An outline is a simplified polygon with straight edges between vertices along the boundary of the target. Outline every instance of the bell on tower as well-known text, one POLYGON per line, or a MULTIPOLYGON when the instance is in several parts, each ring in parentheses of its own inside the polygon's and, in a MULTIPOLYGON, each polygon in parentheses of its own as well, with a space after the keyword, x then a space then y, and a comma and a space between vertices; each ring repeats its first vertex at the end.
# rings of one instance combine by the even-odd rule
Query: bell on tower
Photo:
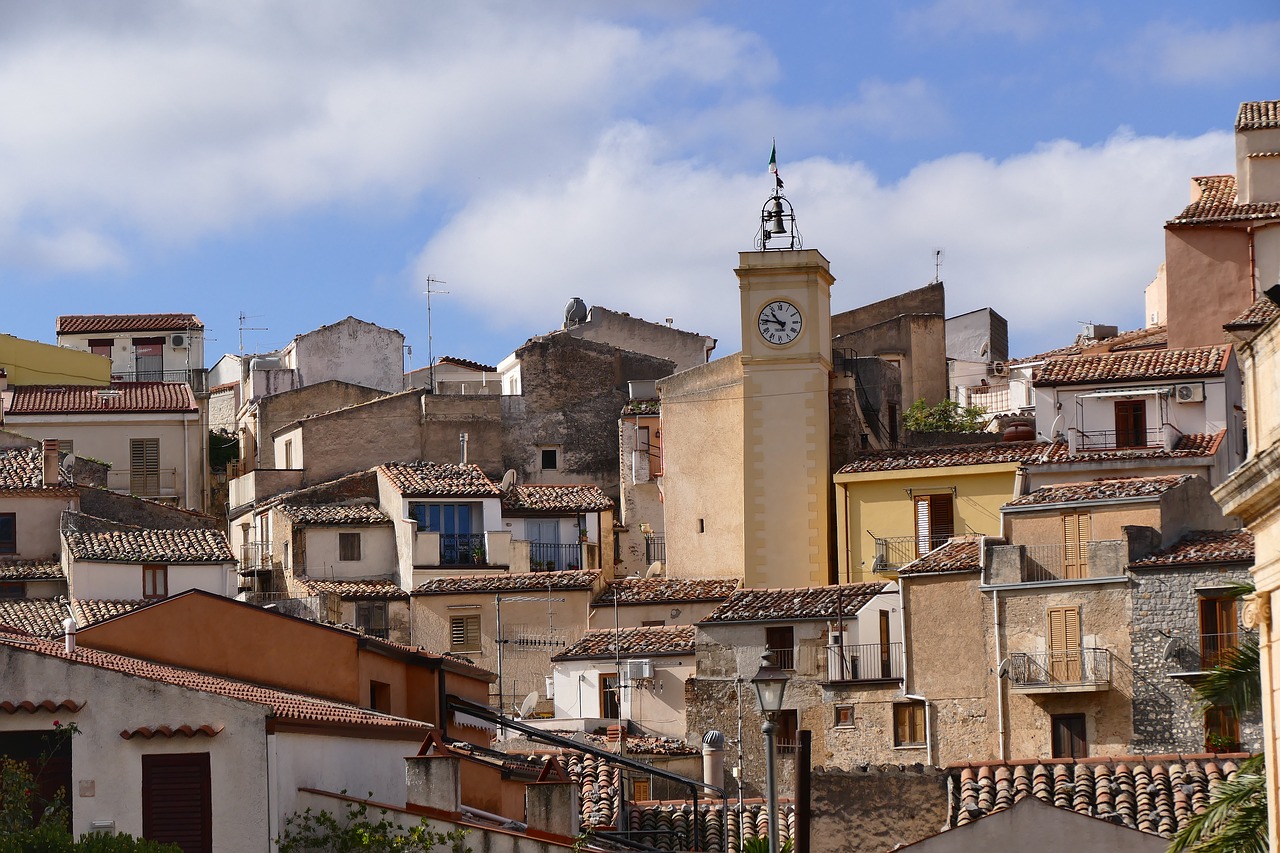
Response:
POLYGON ((775 141, 769 164, 769 170, 774 178, 774 190, 762 209, 760 217, 761 224, 755 242, 755 248, 762 250, 772 249, 777 250, 802 248, 802 241, 795 225, 794 211, 790 203, 782 193, 783 183, 777 170, 775 141))

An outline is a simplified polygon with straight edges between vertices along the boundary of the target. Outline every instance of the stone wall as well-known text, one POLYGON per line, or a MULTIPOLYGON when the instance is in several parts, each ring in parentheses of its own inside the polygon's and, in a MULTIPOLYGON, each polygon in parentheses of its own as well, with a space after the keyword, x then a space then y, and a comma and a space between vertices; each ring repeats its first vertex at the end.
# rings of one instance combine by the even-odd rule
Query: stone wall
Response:
POLYGON ((147 528, 223 530, 225 522, 216 517, 105 490, 79 484, 80 500, 80 511, 89 516, 147 528))
POLYGON ((948 820, 947 774, 942 769, 918 765, 871 765, 845 770, 817 766, 812 775, 811 808, 811 853, 883 853, 933 835, 945 828, 948 820))

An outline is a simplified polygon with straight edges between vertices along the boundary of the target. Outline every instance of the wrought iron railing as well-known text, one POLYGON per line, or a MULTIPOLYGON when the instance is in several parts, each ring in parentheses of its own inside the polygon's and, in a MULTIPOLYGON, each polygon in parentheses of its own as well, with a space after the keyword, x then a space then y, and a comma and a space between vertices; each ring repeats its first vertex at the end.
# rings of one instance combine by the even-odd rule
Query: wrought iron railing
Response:
POLYGON ((1023 552, 1020 576, 1021 583, 1030 583, 1057 580, 1086 578, 1090 576, 1089 560, 1091 547, 1097 544, 1116 544, 1121 540, 1097 540, 1080 544, 1079 553, 1068 554, 1067 546, 1063 543, 1026 545, 1022 546, 1023 552))
POLYGON ((1173 670, 1188 673, 1208 672, 1220 664, 1239 647, 1242 635, 1238 632, 1192 635, 1188 637, 1176 636, 1167 641, 1164 656, 1173 670))
POLYGON ((441 533, 439 537, 440 547, 440 565, 483 565, 487 564, 484 539, 484 534, 447 534, 441 533))
POLYGON ((645 535, 646 563, 650 565, 655 562, 662 562, 665 564, 666 559, 665 554, 665 538, 664 534, 655 534, 651 533, 645 535))
POLYGON ((773 648, 767 649, 767 652, 772 654, 775 665, 778 669, 787 670, 795 670, 795 651, 794 647, 786 647, 784 648, 773 648))
POLYGON ((1096 451, 1100 450, 1133 449, 1163 446, 1163 430, 1158 428, 1139 430, 1080 430, 1078 434, 1078 446, 1080 450, 1096 451))
POLYGON ((139 370, 124 372, 112 373, 111 378, 113 382, 133 383, 140 382, 184 382, 189 384, 193 391, 200 393, 207 391, 207 369, 191 369, 189 370, 139 370))
POLYGON ((902 678, 902 643, 876 643, 857 645, 827 645, 827 682, 845 682, 902 678))
POLYGON ((530 565, 532 571, 572 571, 581 568, 582 549, 579 543, 562 544, 558 543, 535 542, 530 542, 530 565))
POLYGON ((876 571, 897 569, 915 560, 932 550, 944 544, 951 538, 951 534, 937 534, 925 536, 910 536, 880 537, 872 534, 875 544, 875 555, 872 569, 876 571))
POLYGON ((250 572, 262 570, 267 570, 271 568, 271 542, 249 542, 241 545, 240 551, 239 572, 250 572))
POLYGON ((1010 656, 1010 677, 1014 685, 1020 687, 1056 687, 1098 685, 1108 685, 1111 680, 1111 656, 1108 649, 1082 648, 1063 651, 1053 651, 1039 654, 1015 653, 1010 656))

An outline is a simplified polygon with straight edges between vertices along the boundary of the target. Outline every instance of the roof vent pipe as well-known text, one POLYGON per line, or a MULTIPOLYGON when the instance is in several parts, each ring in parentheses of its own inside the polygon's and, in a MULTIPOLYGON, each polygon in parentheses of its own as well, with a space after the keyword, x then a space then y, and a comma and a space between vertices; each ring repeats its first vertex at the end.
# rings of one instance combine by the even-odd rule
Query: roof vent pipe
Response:
POLYGON ((460 455, 460 465, 466 465, 468 461, 468 433, 464 432, 459 433, 460 455))
POLYGON ((74 619, 69 617, 63 620, 62 625, 64 629, 65 647, 68 656, 74 656, 76 648, 76 630, 77 626, 74 619))

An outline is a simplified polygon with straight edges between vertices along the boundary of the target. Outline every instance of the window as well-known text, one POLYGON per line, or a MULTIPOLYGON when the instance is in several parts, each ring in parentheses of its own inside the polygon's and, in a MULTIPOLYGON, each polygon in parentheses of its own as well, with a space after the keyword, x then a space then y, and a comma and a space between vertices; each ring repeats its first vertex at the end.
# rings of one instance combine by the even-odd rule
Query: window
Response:
POLYGON ((778 711, 775 751, 780 754, 787 754, 797 752, 799 748, 798 727, 798 711, 794 709, 778 711))
POLYGON ((1224 655, 1238 646, 1236 599, 1228 597, 1206 597, 1200 599, 1199 608, 1201 671, 1211 670, 1221 661, 1224 655))
POLYGON ((357 603, 356 614, 356 626, 370 635, 383 639, 388 639, 387 601, 363 601, 357 603))
POLYGON ((1116 438, 1115 447, 1120 448, 1130 448, 1143 447, 1147 446, 1146 427, 1146 404, 1144 400, 1120 400, 1115 402, 1115 420, 1116 438))
POLYGON ((1084 714, 1060 714, 1051 716, 1052 758, 1087 758, 1086 733, 1086 723, 1084 714))
POLYGON ((153 841, 177 844, 185 851, 212 851, 212 821, 210 753, 198 753, 142 755, 142 819, 143 837, 153 841))
POLYGON ((651 799, 651 781, 648 777, 641 779, 632 779, 632 801, 646 801, 651 799))
POLYGON ((391 713, 391 688, 390 684, 374 680, 370 680, 369 685, 369 709, 383 713, 391 713))
POLYGON ((450 651, 457 652, 478 652, 481 648, 481 632, 480 615, 455 616, 451 617, 450 626, 450 651))
POLYGON ((954 535, 954 513, 951 493, 923 495, 915 496, 915 519, 916 557, 921 556, 943 544, 954 535))
POLYGON ((20 599, 25 597, 24 583, 5 582, 0 584, 0 599, 20 599))
POLYGON ((293 443, 292 439, 286 439, 283 446, 284 456, 284 469, 293 469, 293 443))
POLYGON ((1082 679, 1082 668, 1080 611, 1077 606, 1049 608, 1047 612, 1049 657, 1049 674, 1052 681, 1064 683, 1080 683, 1082 679))
POLYGON ((1086 512, 1069 512, 1062 515, 1064 548, 1063 557, 1063 578, 1084 578, 1088 576, 1088 545, 1090 537, 1090 515, 1086 512))
POLYGON ((599 673, 599 700, 600 716, 605 719, 616 719, 620 717, 620 681, 617 673, 599 673))
POLYGON ((133 495, 144 497, 155 497, 160 495, 160 458, 158 438, 130 439, 130 490, 133 495))
POLYGON ((338 534, 339 556, 339 561, 359 561, 361 558, 361 534, 358 532, 341 532, 338 534))
POLYGON ((60 454, 74 454, 74 440, 70 439, 58 439, 57 442, 58 450, 60 454))
POLYGON ((94 354, 111 358, 113 349, 114 340, 109 338, 107 339, 90 339, 88 343, 90 352, 94 354))
POLYGON ((836 705, 834 712, 834 726, 838 728, 850 728, 854 726, 855 722, 855 709, 853 705, 836 705))
POLYGON ((558 470, 559 466, 559 453, 558 448, 540 448, 541 466, 541 470, 558 470))
POLYGON ((781 626, 765 628, 765 640, 767 650, 773 653, 775 665, 779 668, 785 670, 795 670, 794 630, 792 626, 781 626))
POLYGON ((165 340, 162 336, 153 338, 132 338, 135 356, 135 381, 163 381, 163 349, 165 340))
POLYGON ((894 747, 919 747, 925 745, 925 724, 926 710, 925 703, 920 701, 915 701, 894 705, 894 747))
POLYGON ((641 620, 641 627, 661 627, 666 625, 666 620, 659 619, 657 620, 641 620))
POLYGON ((1206 750, 1211 752, 1226 751, 1239 751, 1241 747, 1239 721, 1234 709, 1229 706, 1216 706, 1205 709, 1205 738, 1206 750))
POLYGON ((17 554, 16 539, 16 513, 0 513, 0 554, 17 554))
POLYGON ((159 599, 167 597, 167 565, 143 565, 143 599, 159 599))

